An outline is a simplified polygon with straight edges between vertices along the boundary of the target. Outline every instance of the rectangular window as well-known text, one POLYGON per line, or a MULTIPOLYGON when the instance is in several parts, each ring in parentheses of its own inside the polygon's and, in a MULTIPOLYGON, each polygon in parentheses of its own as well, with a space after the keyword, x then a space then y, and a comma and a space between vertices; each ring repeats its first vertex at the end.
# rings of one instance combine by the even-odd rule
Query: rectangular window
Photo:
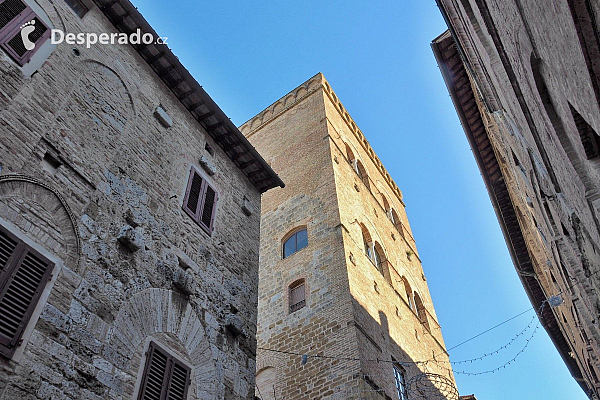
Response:
POLYGON ((183 203, 183 210, 195 220, 209 235, 213 233, 218 197, 218 193, 198 172, 193 166, 191 169, 186 192, 183 203))
POLYGON ((25 65, 46 40, 50 37, 51 32, 49 28, 33 11, 29 6, 21 0, 0 0, 0 47, 15 61, 21 66, 25 65))
POLYGON ((0 226, 0 355, 11 358, 21 342, 22 335, 31 317, 45 286, 50 279, 54 264, 6 230, 0 226))
POLYGON ((153 342, 150 343, 147 353, 147 357, 138 399, 141 400, 186 400, 190 382, 190 368, 153 342))
POLYGON ((81 18, 89 11, 88 7, 82 2, 79 0, 65 0, 65 1, 76 14, 81 18))
POLYGON ((406 387, 405 377, 403 369, 399 366, 398 365, 394 365, 394 369, 395 381, 397 391, 398 399, 401 400, 407 400, 406 387))
POLYGON ((304 280, 290 287, 290 293, 289 291, 290 301, 290 314, 302 308, 306 305, 306 291, 305 293, 306 286, 304 280))

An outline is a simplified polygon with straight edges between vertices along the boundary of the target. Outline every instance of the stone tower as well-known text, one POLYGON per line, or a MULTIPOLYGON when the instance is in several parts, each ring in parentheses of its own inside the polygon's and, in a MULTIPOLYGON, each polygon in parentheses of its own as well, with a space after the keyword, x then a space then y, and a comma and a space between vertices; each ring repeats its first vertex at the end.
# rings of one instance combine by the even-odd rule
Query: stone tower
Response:
MULTIPOLYGON (((281 176, 288 186, 265 193, 262 198, 257 366, 257 397, 264 399, 405 399, 408 381, 423 377, 424 372, 440 375, 452 388, 454 380, 420 260, 409 225, 401 192, 323 76, 319 73, 243 125, 241 131, 281 176)), ((458 398, 455 392, 443 398, 458 398)))

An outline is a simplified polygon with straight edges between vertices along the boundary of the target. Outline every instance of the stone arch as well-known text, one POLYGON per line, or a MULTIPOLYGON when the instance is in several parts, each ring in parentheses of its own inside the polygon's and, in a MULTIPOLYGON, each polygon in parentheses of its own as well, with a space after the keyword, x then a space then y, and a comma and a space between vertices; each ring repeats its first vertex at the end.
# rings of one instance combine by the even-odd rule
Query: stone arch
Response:
POLYGON ((256 381, 257 393, 260 397, 261 400, 275 400, 276 387, 275 387, 277 380, 277 369, 271 366, 267 366, 257 372, 256 377, 256 381))
MULTIPOLYGON (((216 399, 219 392, 219 381, 210 345, 201 322, 189 301, 184 297, 172 291, 164 289, 150 288, 137 293, 122 305, 114 321, 108 341, 110 345, 131 360, 148 337, 163 333, 175 335, 180 341, 193 368, 192 377, 195 383, 197 398, 204 399, 216 399)), ((132 376, 137 376, 140 367, 139 363, 131 363, 130 372, 132 376)))
POLYGON ((70 269, 78 270, 80 259, 80 238, 75 218, 67 203, 61 194, 50 186, 34 178, 23 175, 6 175, 0 177, 0 217, 11 223, 26 233, 34 240, 61 258, 70 269), (34 221, 27 218, 29 213, 35 214, 36 222, 48 228, 36 234, 33 233, 34 221), (14 207, 20 207, 16 211, 14 207))
POLYGON ((86 102, 92 107, 102 108, 103 113, 115 121, 112 124, 115 129, 122 128, 129 124, 135 115, 135 110, 133 98, 129 86, 117 71, 105 64, 95 60, 87 59, 82 62, 78 67, 82 72, 76 89, 86 102), (110 101, 104 101, 98 98, 98 94, 106 96, 111 96, 110 101), (104 93, 98 92, 98 87, 105 87, 104 93))

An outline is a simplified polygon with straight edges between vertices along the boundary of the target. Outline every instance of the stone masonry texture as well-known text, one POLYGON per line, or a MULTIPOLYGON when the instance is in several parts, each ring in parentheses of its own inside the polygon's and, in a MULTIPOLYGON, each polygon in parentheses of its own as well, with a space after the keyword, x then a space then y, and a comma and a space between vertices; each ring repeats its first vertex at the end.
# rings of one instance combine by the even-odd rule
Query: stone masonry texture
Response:
POLYGON ((257 367, 257 393, 263 400, 284 399, 397 399, 392 361, 396 360, 404 371, 407 380, 421 378, 425 366, 414 362, 435 359, 427 364, 428 371, 442 376, 453 386, 454 380, 425 278, 408 221, 401 193, 323 76, 317 74, 239 128, 286 182, 286 188, 272 190, 262 196, 257 367), (308 246, 283 260, 282 243, 289 233, 304 226, 308 232, 308 246), (362 237, 362 224, 385 255, 386 262, 382 272, 366 255, 362 237), (306 282, 306 306, 291 314, 289 308, 289 286, 300 279, 306 282), (348 156, 347 148, 361 162, 369 177, 368 186, 361 180, 348 156), (404 279, 422 301, 421 310, 408 306, 415 301, 408 298, 404 279), (301 354, 324 356, 332 358, 309 357, 305 365, 301 361, 301 354), (396 225, 388 217, 389 208, 395 209, 396 225))
MULTIPOLYGON (((0 358, 0 400, 67 399, 111 400, 135 398, 149 340, 157 341, 192 368, 190 399, 254 399, 260 205, 260 193, 190 114, 131 45, 103 45, 76 48, 65 43, 58 45, 30 78, 0 50, 0 224, 53 260, 58 267, 13 359, 0 358), (209 236, 181 209, 191 166, 201 169, 200 158, 211 164, 213 175, 205 177, 220 191, 213 233, 209 236), (172 127, 165 127, 154 114, 159 105, 172 120, 172 127), (213 150, 204 150, 207 142, 213 150)), ((54 27, 69 32, 114 32, 118 31, 95 6, 81 19, 62 1, 39 0, 39 6, 54 27)))
POLYGON ((570 0, 543 2, 532 0, 511 0, 499 2, 484 0, 440 0, 439 5, 451 30, 435 39, 432 46, 494 203, 519 275, 544 325, 573 376, 591 399, 598 399, 600 392, 600 296, 600 157, 586 152, 584 146, 600 142, 600 70, 598 65, 600 45, 600 2, 588 0, 570 0), (547 304, 540 313, 540 307, 550 296, 561 296, 563 303, 551 309, 547 304))

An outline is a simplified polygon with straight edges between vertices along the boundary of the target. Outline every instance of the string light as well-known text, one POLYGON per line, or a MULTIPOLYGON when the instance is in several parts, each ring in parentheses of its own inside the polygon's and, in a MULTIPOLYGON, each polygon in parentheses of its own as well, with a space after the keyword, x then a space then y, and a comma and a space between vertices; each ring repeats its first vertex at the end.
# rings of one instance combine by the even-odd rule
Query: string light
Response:
MULTIPOLYGON (((577 281, 565 289, 543 301, 540 306, 538 311, 526 327, 513 338, 509 343, 490 353, 486 353, 482 356, 467 360, 456 361, 456 362, 441 360, 437 360, 435 353, 431 359, 422 361, 407 361, 372 359, 364 359, 356 357, 339 357, 320 355, 316 355, 258 347, 261 350, 290 355, 300 356, 302 365, 306 364, 309 358, 316 358, 368 362, 384 362, 397 364, 405 366, 412 365, 423 365, 426 369, 428 363, 432 362, 438 365, 438 367, 457 374, 472 376, 494 373, 502 369, 515 362, 518 357, 526 350, 529 344, 539 329, 544 308, 547 303, 553 308, 557 307, 564 303, 560 295, 581 283, 577 281), (519 337, 523 335, 530 328, 537 315, 537 323, 530 337, 526 341, 524 347, 511 359, 502 365, 493 369, 484 371, 474 372, 452 370, 439 364, 444 363, 459 364, 470 363, 481 360, 499 353, 499 351, 508 347, 519 337)), ((445 351, 446 354, 450 351, 471 341, 513 320, 522 315, 535 309, 535 307, 532 307, 456 345, 445 351)), ((599 270, 589 275, 588 279, 600 272, 599 270)))

